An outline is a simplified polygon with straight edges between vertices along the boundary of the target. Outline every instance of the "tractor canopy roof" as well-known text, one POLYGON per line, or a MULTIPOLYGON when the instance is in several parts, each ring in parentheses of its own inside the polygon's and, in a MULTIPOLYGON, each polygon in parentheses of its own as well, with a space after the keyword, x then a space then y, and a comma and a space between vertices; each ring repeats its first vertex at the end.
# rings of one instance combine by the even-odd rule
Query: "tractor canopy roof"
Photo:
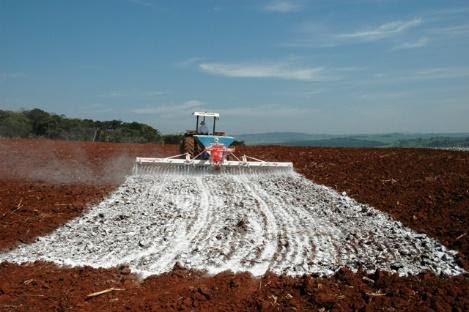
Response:
POLYGON ((196 116, 210 117, 214 117, 218 119, 219 117, 219 113, 209 112, 193 112, 193 115, 196 116))

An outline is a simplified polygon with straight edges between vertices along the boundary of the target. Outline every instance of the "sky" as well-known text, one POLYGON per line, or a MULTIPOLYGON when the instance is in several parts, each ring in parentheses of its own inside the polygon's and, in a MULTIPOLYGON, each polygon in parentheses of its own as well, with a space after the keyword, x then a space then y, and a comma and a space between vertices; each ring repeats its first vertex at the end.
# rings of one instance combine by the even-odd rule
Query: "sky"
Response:
POLYGON ((195 127, 192 111, 214 111, 220 113, 219 129, 233 134, 287 131, 312 133, 345 134, 403 132, 469 132, 469 2, 444 0, 346 0, 249 0, 164 1, 150 0, 0 0, 0 109, 15 110, 37 108, 71 117, 107 120, 139 121, 152 125, 164 133, 179 133, 195 127))

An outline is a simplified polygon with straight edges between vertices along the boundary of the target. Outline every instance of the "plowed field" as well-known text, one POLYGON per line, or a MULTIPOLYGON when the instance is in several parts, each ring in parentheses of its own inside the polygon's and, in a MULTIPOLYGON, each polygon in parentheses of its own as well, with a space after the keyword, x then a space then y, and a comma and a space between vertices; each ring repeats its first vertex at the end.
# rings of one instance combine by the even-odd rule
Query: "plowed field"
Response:
POLYGON ((0 267, 0 309, 10 310, 65 309, 149 310, 156 309, 280 310, 325 309, 338 310, 371 309, 402 310, 406 309, 467 310, 469 284, 463 268, 467 270, 468 248, 469 158, 467 153, 454 151, 355 149, 326 149, 271 147, 243 147, 245 153, 269 160, 293 160, 297 171, 313 181, 309 181, 300 175, 183 177, 179 176, 125 176, 129 173, 134 156, 162 156, 176 153, 176 146, 138 145, 20 140, 1 140, 0 145, 0 200, 0 246, 3 250, 0 267), (116 289, 99 296, 87 298, 87 294, 112 287, 116 289))

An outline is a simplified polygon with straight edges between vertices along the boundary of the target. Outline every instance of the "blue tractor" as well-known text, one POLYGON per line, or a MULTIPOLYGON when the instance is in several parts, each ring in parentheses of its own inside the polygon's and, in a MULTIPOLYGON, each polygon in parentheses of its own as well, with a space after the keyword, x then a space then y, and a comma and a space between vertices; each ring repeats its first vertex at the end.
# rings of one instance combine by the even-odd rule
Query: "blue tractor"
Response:
POLYGON ((191 158, 208 159, 209 155, 204 151, 211 146, 215 144, 221 144, 226 148, 233 144, 234 138, 230 136, 225 136, 225 132, 216 131, 216 122, 219 118, 219 113, 203 112, 194 112, 193 114, 196 118, 196 125, 195 130, 186 130, 186 131, 180 145, 180 154, 189 154, 191 158), (207 126, 208 120, 209 118, 213 118, 212 131, 210 132, 207 126))
POLYGON ((181 141, 180 148, 180 154, 165 158, 143 157, 137 157, 134 168, 134 174, 144 174, 195 173, 211 173, 215 172, 232 173, 252 173, 256 174, 261 173, 285 172, 289 173, 294 171, 292 162, 267 162, 253 157, 245 156, 237 157, 234 153, 234 148, 230 147, 234 142, 234 138, 230 136, 225 136, 224 132, 216 131, 216 122, 219 118, 219 113, 201 112, 194 112, 193 114, 196 118, 196 125, 195 130, 187 130, 181 141), (209 130, 206 124, 208 118, 213 118, 213 122, 212 131, 209 130))

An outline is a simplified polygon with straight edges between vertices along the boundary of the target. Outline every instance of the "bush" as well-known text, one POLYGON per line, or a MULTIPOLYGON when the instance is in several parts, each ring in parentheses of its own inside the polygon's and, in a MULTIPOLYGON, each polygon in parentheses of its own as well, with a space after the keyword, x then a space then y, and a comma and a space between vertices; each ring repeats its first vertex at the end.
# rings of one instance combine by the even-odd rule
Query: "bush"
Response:
POLYGON ((31 122, 27 117, 20 113, 11 112, 5 111, 0 110, 0 136, 5 137, 28 137, 31 133, 33 128, 31 122))
POLYGON ((163 135, 163 140, 164 144, 179 144, 181 141, 183 137, 183 135, 181 134, 170 134, 168 135, 163 135))

